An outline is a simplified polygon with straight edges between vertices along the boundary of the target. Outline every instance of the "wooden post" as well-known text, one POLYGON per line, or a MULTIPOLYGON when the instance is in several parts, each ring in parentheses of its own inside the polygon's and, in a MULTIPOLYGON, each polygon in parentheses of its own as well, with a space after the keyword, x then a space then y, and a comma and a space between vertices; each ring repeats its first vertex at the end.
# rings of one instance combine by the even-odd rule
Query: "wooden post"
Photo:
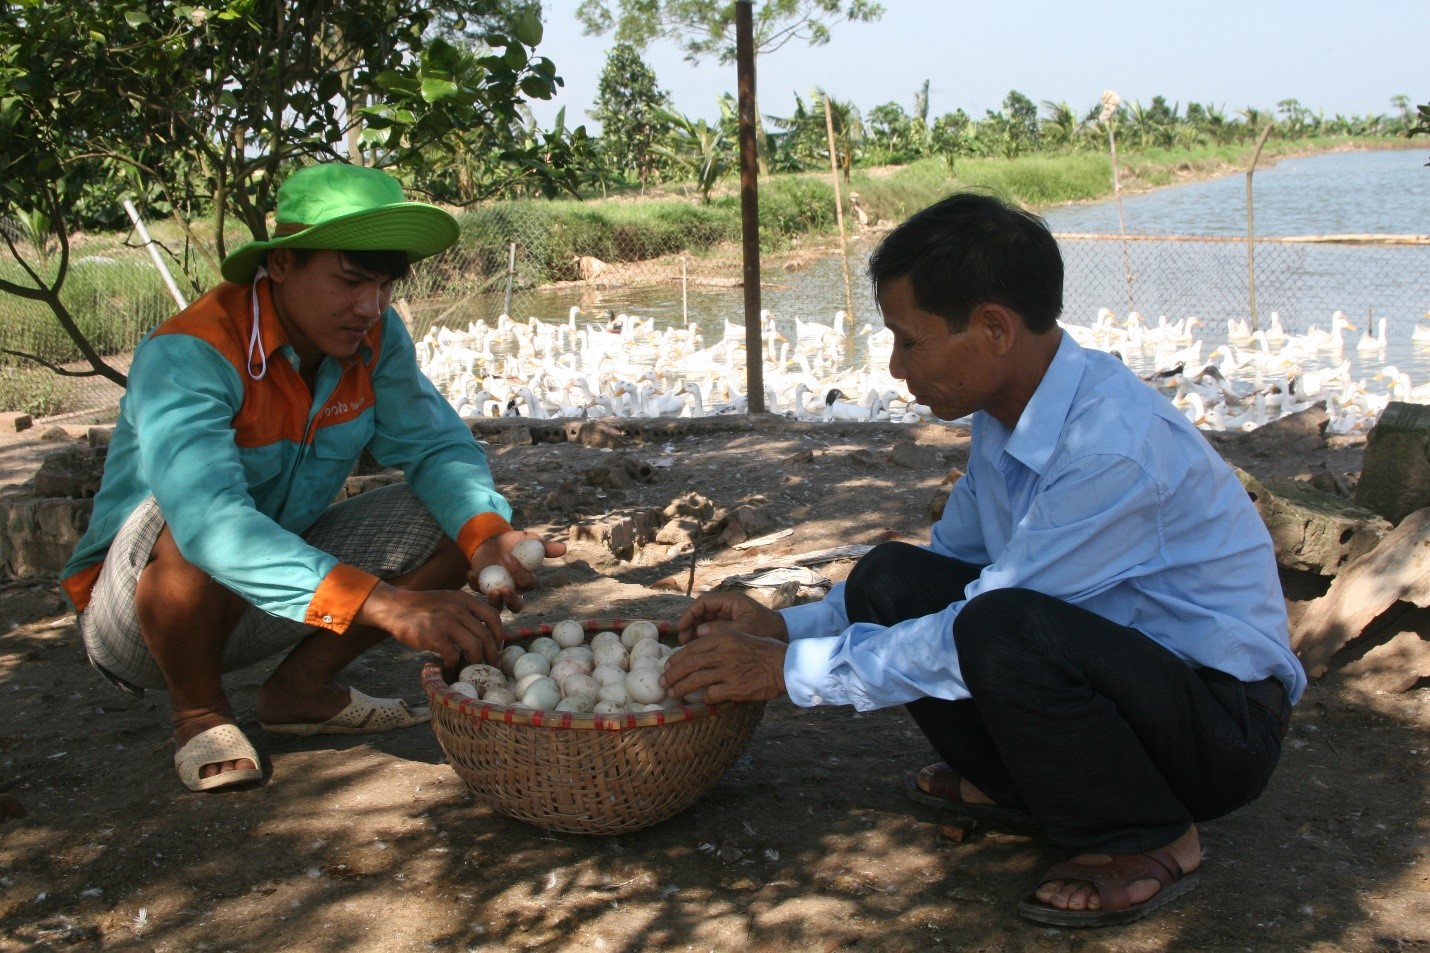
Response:
POLYGON ((682 330, 687 329, 689 324, 688 309, 688 291, 687 258, 682 255, 681 260, 682 315, 682 330))
POLYGON ((843 276, 846 299, 846 314, 850 327, 853 327, 855 318, 852 300, 852 285, 848 257, 843 214, 837 151, 832 120, 832 112, 829 98, 827 93, 824 97, 824 109, 832 177, 835 199, 836 215, 840 244, 843 276))
POLYGON ((1135 297, 1133 291, 1133 277, 1130 265, 1130 256, 1127 240, 1122 198, 1120 190, 1120 177, 1118 167, 1113 123, 1109 122, 1108 127, 1110 154, 1114 192, 1119 218, 1119 229, 1122 240, 1122 253, 1129 311, 1135 310, 1135 297))
POLYGON ((1274 125, 1274 121, 1269 121, 1259 138, 1246 178, 1247 249, 1248 253, 1248 278, 1250 317, 1254 330, 1260 330, 1255 291, 1253 190, 1252 181, 1255 168, 1263 147, 1274 125))
POLYGON ((752 0, 736 0, 738 119, 740 155, 741 204, 748 413, 763 413, 765 409, 763 379, 760 270, 758 184, 755 112, 755 65, 752 0))

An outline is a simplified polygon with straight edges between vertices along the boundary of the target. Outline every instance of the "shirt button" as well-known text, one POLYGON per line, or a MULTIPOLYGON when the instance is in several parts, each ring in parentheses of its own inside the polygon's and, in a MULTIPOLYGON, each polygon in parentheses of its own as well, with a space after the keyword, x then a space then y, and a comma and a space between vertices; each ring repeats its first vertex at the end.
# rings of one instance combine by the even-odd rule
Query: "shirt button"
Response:
POLYGON ((326 624, 330 624, 333 622, 333 618, 330 614, 326 614, 322 617, 322 621, 326 624))
POLYGON ((818 706, 823 703, 823 699, 817 694, 812 694, 810 700, 812 705, 818 706))

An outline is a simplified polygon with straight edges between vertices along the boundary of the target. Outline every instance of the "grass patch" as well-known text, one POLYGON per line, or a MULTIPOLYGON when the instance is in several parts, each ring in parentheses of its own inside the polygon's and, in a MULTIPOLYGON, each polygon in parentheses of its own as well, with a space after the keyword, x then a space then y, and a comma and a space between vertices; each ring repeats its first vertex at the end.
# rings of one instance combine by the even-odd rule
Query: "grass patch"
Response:
MULTIPOLYGON (((60 298, 85 337, 103 355, 129 350, 145 333, 177 310, 160 276, 146 260, 122 260, 97 255, 91 260, 72 260, 60 298)), ((46 303, 12 296, 0 296, 0 347, 33 355, 60 364, 81 360, 80 352, 46 303)), ((0 261, 0 275, 20 285, 32 284, 13 262, 0 261)), ((0 366, 22 360, 6 354, 0 357, 0 366)))

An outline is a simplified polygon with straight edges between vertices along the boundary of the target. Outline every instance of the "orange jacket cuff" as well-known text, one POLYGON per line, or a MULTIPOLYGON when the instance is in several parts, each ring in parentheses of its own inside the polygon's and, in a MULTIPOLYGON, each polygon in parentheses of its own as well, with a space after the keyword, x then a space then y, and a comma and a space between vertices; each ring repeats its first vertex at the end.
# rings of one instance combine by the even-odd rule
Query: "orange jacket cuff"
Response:
POLYGON ((462 528, 456 541, 466 558, 470 562, 477 548, 488 539, 512 530, 512 527, 506 519, 494 512, 485 512, 472 517, 462 528))
POLYGON ((350 626, 358 611, 379 581, 378 577, 351 566, 339 563, 329 573, 319 585, 311 600, 304 620, 306 624, 342 633, 350 626))
POLYGON ((93 588, 97 582, 103 566, 102 561, 85 568, 61 581, 62 590, 69 600, 77 613, 83 611, 91 600, 93 588))

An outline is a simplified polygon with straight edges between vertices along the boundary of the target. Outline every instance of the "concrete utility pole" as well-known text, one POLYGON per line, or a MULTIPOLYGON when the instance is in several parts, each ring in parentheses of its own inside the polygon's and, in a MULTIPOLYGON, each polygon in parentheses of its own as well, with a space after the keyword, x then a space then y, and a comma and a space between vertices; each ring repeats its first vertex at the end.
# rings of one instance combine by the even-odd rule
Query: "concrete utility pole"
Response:
POLYGON ((756 98, 755 57, 753 38, 753 0, 736 0, 737 65, 743 267, 748 413, 761 413, 765 411, 763 376, 763 344, 761 320, 758 182, 755 111, 756 98))

